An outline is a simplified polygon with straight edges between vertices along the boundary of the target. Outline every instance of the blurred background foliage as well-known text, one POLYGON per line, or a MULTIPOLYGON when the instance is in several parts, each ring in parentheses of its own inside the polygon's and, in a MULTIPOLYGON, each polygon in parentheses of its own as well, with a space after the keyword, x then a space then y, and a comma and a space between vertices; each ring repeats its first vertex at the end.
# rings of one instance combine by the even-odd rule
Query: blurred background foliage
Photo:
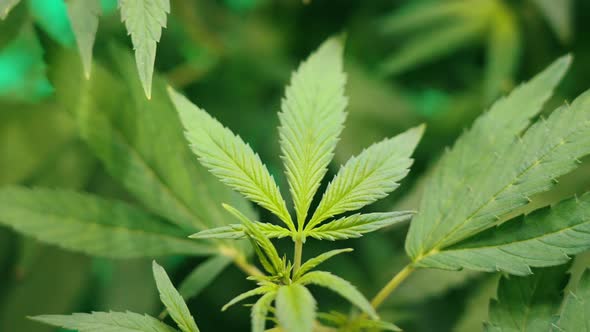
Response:
MULTIPOLYGON (((571 98, 590 87, 590 46, 586 34, 590 26, 590 2, 583 0, 411 0, 311 0, 171 0, 171 14, 156 56, 157 85, 169 84, 182 91, 240 135, 260 153, 282 188, 286 188, 277 141, 278 111, 283 90, 298 62, 328 37, 343 32, 347 34, 346 69, 348 76, 349 115, 332 170, 373 142, 425 121, 429 128, 416 153, 416 163, 401 188, 389 198, 374 205, 369 209, 417 208, 424 177, 442 152, 490 103, 536 73, 560 55, 572 52, 576 61, 548 109, 571 98)), ((117 10, 117 0, 101 0, 103 12, 94 49, 95 68, 90 83, 85 83, 64 0, 22 0, 0 23, 0 185, 16 184, 74 189, 145 205, 109 173, 109 166, 83 138, 100 123, 80 123, 76 116, 77 100, 89 88, 101 100, 100 111, 108 115, 112 125, 130 133, 135 125, 170 105, 160 100, 144 101, 131 55, 132 49, 117 10), (135 109, 129 110, 129 99, 134 99, 135 109)), ((72 253, 25 238, 8 229, 0 228, 0 332, 45 331, 54 330, 25 320, 28 315, 99 310, 129 310, 157 315, 160 311, 147 259, 113 260, 72 253)), ((383 316, 410 331, 478 331, 486 318, 489 299, 494 296, 497 276, 423 269, 414 274, 384 306, 383 316)), ((407 226, 400 226, 344 244, 356 248, 354 253, 336 258, 326 267, 354 282, 369 298, 407 261, 402 247, 407 226)), ((247 331, 249 318, 247 309, 239 308, 220 314, 220 305, 248 287, 244 274, 231 265, 189 304, 203 331, 247 331)), ((585 160, 582 168, 560 180, 556 189, 534 199, 538 207, 590 189, 590 164, 585 160)), ((204 259, 180 257, 160 258, 178 285, 204 259)), ((321 293, 321 310, 347 306, 330 293, 321 293)), ((153 155, 154 163, 180 158, 183 152, 169 149, 167 155, 153 155)), ((332 245, 310 241, 305 256, 332 245)), ((574 263, 574 272, 590 264, 590 259, 583 255, 574 263)), ((163 151, 149 146, 149 140, 138 143, 147 155, 163 151)), ((208 196, 204 207, 217 201, 208 196)), ((289 249, 289 241, 279 243, 289 249)), ((261 214, 264 221, 273 217, 261 214)))

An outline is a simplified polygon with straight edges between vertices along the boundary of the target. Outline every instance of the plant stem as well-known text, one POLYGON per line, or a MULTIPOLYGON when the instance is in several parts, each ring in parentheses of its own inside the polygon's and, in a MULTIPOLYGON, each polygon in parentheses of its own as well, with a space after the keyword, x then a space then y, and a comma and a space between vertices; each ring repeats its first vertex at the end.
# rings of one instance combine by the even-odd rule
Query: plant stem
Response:
POLYGON ((395 289, 413 272, 415 268, 410 264, 408 264, 389 281, 377 294, 371 301, 371 305, 376 309, 380 306, 395 289))
POLYGON ((303 242, 302 241, 300 237, 299 236, 295 242, 294 253, 294 259, 293 274, 295 274, 299 269, 301 265, 302 257, 303 242))
POLYGON ((264 273, 263 273, 255 266, 249 263, 243 255, 241 255, 234 258, 234 264, 241 270, 248 275, 256 277, 260 277, 264 276, 264 273))

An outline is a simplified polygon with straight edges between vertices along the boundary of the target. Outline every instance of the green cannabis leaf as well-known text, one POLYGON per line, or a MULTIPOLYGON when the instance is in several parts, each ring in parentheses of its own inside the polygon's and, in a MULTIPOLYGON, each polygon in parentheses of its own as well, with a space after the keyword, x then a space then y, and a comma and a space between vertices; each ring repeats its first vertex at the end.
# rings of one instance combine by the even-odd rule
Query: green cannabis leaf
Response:
POLYGON ((561 293, 568 281, 567 266, 559 266, 546 269, 537 270, 531 276, 523 277, 504 277, 499 281, 497 300, 490 303, 489 321, 486 325, 486 331, 550 331, 554 317, 559 309, 561 300, 561 293))
POLYGON ((417 262, 479 232, 498 224, 513 210, 528 203, 530 195, 551 189, 555 179, 576 167, 576 159, 590 152, 583 139, 588 123, 585 109, 588 102, 588 94, 581 96, 570 106, 565 106, 552 113, 549 119, 538 122, 527 130, 522 137, 517 136, 529 126, 530 118, 536 115, 569 65, 569 56, 557 61, 542 73, 493 105, 491 109, 477 120, 470 131, 461 136, 451 151, 444 156, 429 182, 418 213, 410 227, 406 243, 406 250, 413 261, 417 262))
POLYGON ((323 43, 294 73, 282 104, 279 133, 285 167, 297 220, 295 225, 277 185, 257 154, 238 136, 180 94, 170 89, 169 94, 185 127, 187 140, 203 165, 227 185, 276 215, 286 227, 253 220, 229 204, 222 206, 242 223, 200 231, 190 237, 197 239, 249 239, 262 266, 269 275, 253 275, 249 278, 257 282, 258 287, 239 295, 224 306, 223 310, 241 301, 254 296, 261 296, 252 309, 252 327, 256 332, 265 329, 265 315, 272 311, 281 329, 288 331, 313 331, 315 318, 315 300, 305 286, 311 284, 330 289, 345 298, 371 318, 358 317, 365 327, 391 326, 380 322, 374 308, 356 288, 347 281, 327 272, 311 270, 321 263, 337 254, 349 251, 348 249, 329 251, 302 263, 302 249, 307 237, 331 240, 353 238, 411 218, 413 212, 358 214, 322 223, 337 215, 359 209, 385 197, 399 186, 399 181, 405 177, 412 162, 411 156, 423 133, 423 125, 375 144, 347 162, 329 184, 318 206, 306 223, 310 205, 333 157, 333 152, 345 119, 346 98, 343 94, 345 78, 342 68, 342 45, 338 39, 332 38, 323 43), (289 237, 294 241, 294 253, 292 261, 280 255, 270 239, 289 237), (274 300, 276 310, 271 311, 274 300))
POLYGON ((86 78, 89 78, 91 73, 92 57, 92 52, 96 34, 98 28, 99 18, 102 12, 100 0, 71 0, 66 3, 69 17, 81 57, 86 78))
POLYGON ((151 99, 152 87, 152 78, 154 67, 156 51, 156 45, 160 40, 163 27, 166 27, 167 19, 167 15, 170 11, 170 4, 169 0, 119 0, 119 6, 121 13, 121 20, 124 21, 128 32, 131 36, 132 42, 135 52, 137 68, 144 91, 148 99, 151 99))
POLYGON ((200 161, 225 183, 248 198, 277 215, 290 229, 294 231, 294 225, 289 214, 285 203, 273 178, 258 156, 248 145, 204 111, 188 101, 184 96, 170 90, 170 96, 179 112, 181 119, 187 130, 186 134, 194 152, 200 157, 200 161))
POLYGON ((94 312, 89 314, 83 313, 76 313, 68 316, 64 315, 46 315, 31 317, 31 319, 46 324, 69 329, 74 329, 80 332, 105 331, 142 331, 165 332, 175 332, 176 330, 153 317, 130 312, 94 312))
POLYGON ((590 270, 586 270, 583 274, 577 286, 577 289, 567 295, 557 322, 554 325, 554 331, 565 332, 573 332, 575 331, 586 332, 590 331, 589 323, 590 311, 590 270))
POLYGON ((153 272, 162 303, 165 305, 169 314, 178 325, 182 332, 200 332, 184 300, 177 290, 174 287, 164 269, 154 261, 153 264, 153 272))
POLYGON ((344 110, 348 102, 344 94, 344 88, 346 77, 342 70, 342 44, 336 39, 331 39, 326 42, 302 64, 292 76, 290 85, 286 89, 279 117, 281 124, 279 130, 281 147, 286 173, 293 199, 299 229, 303 228, 309 207, 331 160, 346 117, 344 110))
POLYGON ((30 189, 15 187, 5 187, 0 190, 0 223, 12 227, 18 231, 47 243, 53 244, 67 249, 105 257, 120 258, 144 257, 176 254, 199 255, 213 255, 217 250, 214 246, 185 239, 186 233, 140 210, 122 202, 106 200, 96 196, 61 190, 39 189, 30 189))
POLYGON ((278 289, 276 297, 276 316, 281 327, 287 332, 312 331, 315 318, 316 304, 315 300, 307 288, 300 284, 295 283, 290 285, 283 286, 278 289))
POLYGON ((558 265, 567 262, 571 256, 590 249, 590 242, 586 236, 590 231, 590 192, 579 198, 573 198, 560 203, 553 207, 536 211, 529 215, 511 220, 495 228, 490 229, 456 245, 451 246, 437 254, 427 257, 418 264, 428 266, 436 266, 440 268, 451 269, 465 268, 490 272, 503 271, 518 275, 532 274, 530 267, 540 267, 558 265))
MULTIPOLYGON (((176 330, 157 319, 147 315, 142 315, 130 312, 121 313, 119 312, 94 312, 90 314, 82 313, 76 313, 68 316, 60 315, 45 315, 30 317, 32 319, 50 325, 71 329, 75 329, 81 332, 103 331, 122 332, 132 331, 145 332, 175 332, 176 330)), ((153 264, 153 274, 162 302, 182 332, 200 332, 182 297, 174 287, 164 269, 154 261, 153 264)))

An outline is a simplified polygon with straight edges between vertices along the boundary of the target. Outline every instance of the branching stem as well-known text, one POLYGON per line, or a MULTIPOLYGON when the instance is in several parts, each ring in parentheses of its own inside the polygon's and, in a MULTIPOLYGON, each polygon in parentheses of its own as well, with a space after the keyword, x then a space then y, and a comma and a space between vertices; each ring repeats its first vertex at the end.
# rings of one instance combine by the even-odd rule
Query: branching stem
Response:
POLYGON ((371 305, 376 309, 380 306, 399 285, 416 269, 410 264, 408 264, 389 281, 377 294, 371 301, 371 305))
POLYGON ((242 255, 234 257, 234 264, 241 270, 246 274, 252 276, 256 277, 260 277, 264 276, 264 273, 263 273, 255 266, 249 263, 246 258, 242 255))

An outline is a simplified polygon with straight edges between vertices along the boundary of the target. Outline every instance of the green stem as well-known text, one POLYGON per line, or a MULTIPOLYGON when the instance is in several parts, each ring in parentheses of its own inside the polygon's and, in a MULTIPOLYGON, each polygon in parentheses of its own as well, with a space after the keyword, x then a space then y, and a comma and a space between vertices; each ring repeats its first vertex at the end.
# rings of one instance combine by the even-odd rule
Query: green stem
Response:
POLYGON ((234 258, 234 264, 241 270, 246 274, 252 276, 256 277, 260 277, 264 276, 264 273, 263 273, 255 266, 249 263, 246 258, 242 255, 241 255, 234 258))
POLYGON ((371 301, 371 305, 376 309, 382 304, 397 287, 416 269, 410 264, 408 264, 389 281, 377 294, 371 301))
POLYGON ((301 237, 298 236, 296 242, 295 240, 294 255, 294 259, 293 274, 295 274, 299 269, 301 265, 303 244, 301 237))

